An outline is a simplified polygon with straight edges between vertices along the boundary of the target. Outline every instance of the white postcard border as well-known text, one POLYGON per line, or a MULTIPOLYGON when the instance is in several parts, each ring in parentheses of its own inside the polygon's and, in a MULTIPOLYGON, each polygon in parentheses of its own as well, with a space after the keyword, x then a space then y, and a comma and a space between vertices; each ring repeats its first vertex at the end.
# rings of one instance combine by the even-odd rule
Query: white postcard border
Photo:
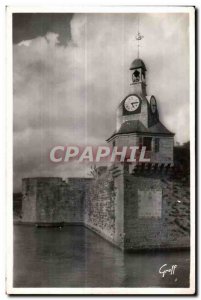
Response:
POLYGON ((7 85, 6 126, 7 136, 6 143, 7 152, 6 165, 6 180, 7 234, 7 267, 6 265, 7 273, 6 275, 7 279, 6 288, 8 294, 55 294, 108 295, 115 295, 119 294, 124 295, 134 294, 141 295, 166 294, 175 295, 182 294, 191 295, 195 293, 195 206, 195 8, 191 6, 187 7, 181 6, 95 6, 91 7, 85 6, 51 7, 33 7, 12 6, 7 8, 7 47, 6 51, 7 55, 6 59, 7 69, 7 85), (13 206, 12 196, 13 188, 13 100, 12 89, 13 85, 12 78, 13 71, 12 44, 12 13, 28 13, 35 12, 40 13, 49 12, 60 13, 58 12, 67 13, 73 12, 76 13, 149 13, 189 13, 189 32, 190 36, 189 40, 190 54, 190 123, 191 175, 191 207, 190 211, 191 223, 190 248, 191 246, 190 257, 190 288, 112 288, 13 288, 13 206))

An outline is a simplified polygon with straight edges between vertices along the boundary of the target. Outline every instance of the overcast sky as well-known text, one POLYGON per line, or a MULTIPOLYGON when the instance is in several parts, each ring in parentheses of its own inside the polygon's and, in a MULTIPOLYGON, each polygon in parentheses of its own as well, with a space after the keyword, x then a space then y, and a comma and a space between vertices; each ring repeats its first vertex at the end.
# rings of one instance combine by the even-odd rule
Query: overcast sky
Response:
MULTIPOLYGON (((21 187, 21 178, 36 176, 60 176, 65 178, 69 176, 83 176, 88 174, 88 167, 78 164, 52 164, 48 158, 49 150, 55 145, 90 144, 102 145, 115 129, 115 114, 116 108, 120 102, 130 91, 130 78, 129 67, 131 63, 137 56, 136 38, 138 14, 15 14, 13 19, 14 101, 14 188, 17 192, 21 187)), ((148 95, 156 95, 161 120, 169 130, 175 133, 175 140, 181 143, 189 140, 189 23, 188 14, 175 14, 140 14, 140 30, 144 38, 141 43, 140 56, 145 63, 147 70, 147 89, 148 95)))

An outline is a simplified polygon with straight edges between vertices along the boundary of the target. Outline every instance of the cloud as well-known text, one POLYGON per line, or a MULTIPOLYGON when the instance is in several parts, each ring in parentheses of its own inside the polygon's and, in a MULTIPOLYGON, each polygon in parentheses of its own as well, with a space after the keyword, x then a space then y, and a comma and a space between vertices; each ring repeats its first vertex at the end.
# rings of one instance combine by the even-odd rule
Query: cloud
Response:
MULTIPOLYGON (((21 178, 27 176, 51 175, 58 176, 73 176, 87 174, 84 166, 63 165, 53 166, 48 159, 48 150, 58 144, 64 145, 71 144, 103 144, 105 140, 115 130, 115 110, 119 103, 130 91, 129 65, 136 56, 136 44, 134 39, 137 28, 137 16, 133 14, 75 14, 70 22, 71 39, 66 46, 59 43, 60 37, 57 32, 50 32, 43 36, 39 36, 33 39, 23 40, 13 46, 14 60, 13 82, 14 80, 14 183, 15 189, 19 189, 21 178)), ((147 69, 148 94, 155 94, 160 110, 161 119, 170 130, 176 133, 176 140, 183 142, 189 139, 189 114, 188 110, 189 102, 189 85, 188 18, 187 14, 142 14, 140 18, 141 22, 141 30, 144 37, 140 50, 147 69)))

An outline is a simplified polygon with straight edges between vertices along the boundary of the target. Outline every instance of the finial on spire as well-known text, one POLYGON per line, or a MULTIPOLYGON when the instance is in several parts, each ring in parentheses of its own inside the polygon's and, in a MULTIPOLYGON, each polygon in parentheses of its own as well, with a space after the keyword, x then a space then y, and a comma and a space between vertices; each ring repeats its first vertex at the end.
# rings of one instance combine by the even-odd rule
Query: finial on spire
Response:
POLYGON ((140 23, 139 25, 140 21, 139 20, 139 16, 138 14, 138 31, 136 37, 135 37, 138 43, 137 45, 138 49, 138 59, 139 57, 139 53, 140 43, 139 45, 140 41, 144 38, 144 36, 140 34, 139 27, 140 23))

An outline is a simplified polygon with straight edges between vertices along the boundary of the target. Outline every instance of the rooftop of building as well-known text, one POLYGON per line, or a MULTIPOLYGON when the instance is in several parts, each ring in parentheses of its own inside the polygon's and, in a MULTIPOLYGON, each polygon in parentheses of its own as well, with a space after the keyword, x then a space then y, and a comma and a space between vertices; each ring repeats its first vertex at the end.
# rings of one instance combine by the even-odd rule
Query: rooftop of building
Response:
POLYGON ((144 134, 151 135, 155 134, 157 135, 174 136, 174 133, 170 132, 160 121, 154 125, 148 128, 147 128, 138 120, 133 120, 131 121, 127 121, 122 124, 119 129, 119 130, 114 132, 106 141, 108 141, 117 135, 134 133, 139 134, 144 134))
POLYGON ((146 72, 146 67, 143 61, 139 58, 136 59, 131 63, 130 70, 141 68, 145 70, 146 72))

